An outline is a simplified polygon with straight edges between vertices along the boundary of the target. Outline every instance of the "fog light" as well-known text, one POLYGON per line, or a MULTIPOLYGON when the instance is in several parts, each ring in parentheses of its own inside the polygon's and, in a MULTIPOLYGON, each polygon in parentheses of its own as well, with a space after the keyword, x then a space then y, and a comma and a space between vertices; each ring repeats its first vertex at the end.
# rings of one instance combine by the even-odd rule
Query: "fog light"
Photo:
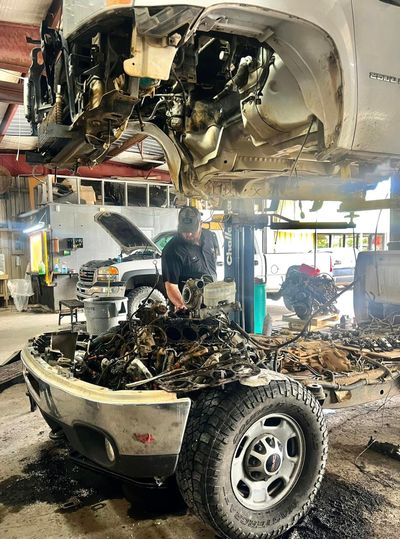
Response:
POLYGON ((106 454, 111 463, 115 461, 115 453, 112 445, 108 439, 106 437, 105 442, 105 446, 106 454))

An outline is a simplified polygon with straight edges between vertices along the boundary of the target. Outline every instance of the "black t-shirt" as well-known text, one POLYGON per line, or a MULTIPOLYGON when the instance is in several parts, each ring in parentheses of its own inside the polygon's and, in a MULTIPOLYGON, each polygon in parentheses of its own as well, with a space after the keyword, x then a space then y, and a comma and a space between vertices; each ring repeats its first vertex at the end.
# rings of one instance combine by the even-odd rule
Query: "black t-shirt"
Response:
POLYGON ((164 282, 169 282, 173 284, 178 284, 181 289, 185 282, 191 278, 195 279, 200 278, 204 275, 209 275, 216 281, 216 255, 212 232, 203 229, 200 238, 200 245, 198 245, 186 240, 181 235, 177 234, 170 240, 163 250, 162 255, 162 273, 164 282))

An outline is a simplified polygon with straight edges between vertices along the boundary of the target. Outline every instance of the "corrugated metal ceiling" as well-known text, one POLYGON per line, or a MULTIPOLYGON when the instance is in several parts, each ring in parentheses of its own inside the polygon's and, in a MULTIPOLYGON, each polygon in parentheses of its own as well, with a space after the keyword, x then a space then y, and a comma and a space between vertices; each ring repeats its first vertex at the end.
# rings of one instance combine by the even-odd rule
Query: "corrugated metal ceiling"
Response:
POLYGON ((6 134, 9 136, 30 136, 32 132, 31 127, 25 117, 24 110, 24 106, 19 106, 8 129, 6 134))

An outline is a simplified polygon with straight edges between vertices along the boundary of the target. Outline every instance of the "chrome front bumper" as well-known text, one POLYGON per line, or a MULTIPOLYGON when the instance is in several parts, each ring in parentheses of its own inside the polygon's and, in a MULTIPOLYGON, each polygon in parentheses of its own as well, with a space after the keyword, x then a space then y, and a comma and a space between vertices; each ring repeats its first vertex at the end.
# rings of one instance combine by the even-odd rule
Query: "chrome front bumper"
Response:
POLYGON ((77 292, 77 298, 81 300, 94 297, 105 297, 109 296, 116 297, 124 297, 126 289, 125 284, 120 282, 107 284, 107 283, 103 284, 99 282, 93 283, 93 285, 87 285, 82 283, 78 281, 76 290, 77 292))
POLYGON ((129 477, 166 477, 174 474, 192 400, 186 398, 178 398, 175 394, 162 391, 142 391, 128 390, 114 391, 87 383, 71 377, 67 377, 61 368, 51 366, 34 353, 33 349, 28 347, 22 351, 23 373, 29 393, 39 408, 50 427, 63 430, 71 446, 82 455, 100 466, 118 474, 129 477))

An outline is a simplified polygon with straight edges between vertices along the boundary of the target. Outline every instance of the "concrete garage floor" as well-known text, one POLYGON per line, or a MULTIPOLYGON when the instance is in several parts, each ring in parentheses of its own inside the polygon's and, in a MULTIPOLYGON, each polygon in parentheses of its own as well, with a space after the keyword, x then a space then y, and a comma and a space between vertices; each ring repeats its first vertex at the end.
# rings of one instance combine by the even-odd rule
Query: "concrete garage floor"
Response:
MULTIPOLYGON (((78 467, 69 460, 67 450, 48 439, 48 428, 38 412, 30 413, 24 386, 19 384, 5 390, 0 396, 0 535, 2 539, 84 538, 189 539, 211 539, 216 535, 186 511, 176 492, 148 493, 137 487, 122 490, 120 484, 108 478, 78 467), (128 493, 129 501, 123 496, 128 493)), ((371 436, 381 441, 400 443, 400 396, 392 395, 387 400, 343 412, 327 415, 330 431, 330 450, 327 473, 321 491, 311 512, 293 531, 286 535, 286 539, 397 539, 400 519, 400 462, 369 451, 362 453, 371 436)), ((0 315, 0 357, 23 345, 28 337, 57 326, 56 315, 11 313, 3 311, 0 315)))
POLYGON ((58 327, 58 314, 54 313, 49 313, 41 314, 30 312, 20 312, 16 311, 15 306, 5 309, 0 309, 0 361, 7 358, 15 351, 22 348, 28 339, 44 332, 57 330, 60 327, 68 327, 66 318, 63 319, 64 324, 58 327))

